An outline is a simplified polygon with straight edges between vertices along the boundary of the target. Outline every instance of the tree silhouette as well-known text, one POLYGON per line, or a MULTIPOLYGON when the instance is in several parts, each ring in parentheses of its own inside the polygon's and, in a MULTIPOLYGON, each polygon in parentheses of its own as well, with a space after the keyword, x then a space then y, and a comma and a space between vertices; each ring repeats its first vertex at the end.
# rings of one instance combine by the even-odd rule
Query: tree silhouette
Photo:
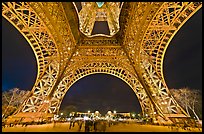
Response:
POLYGON ((18 88, 14 88, 7 91, 4 91, 2 94, 2 118, 5 118, 12 114, 24 101, 28 96, 28 95, 30 92, 31 91, 21 90, 18 88))
POLYGON ((187 86, 186 88, 176 89, 170 89, 170 93, 171 92, 173 96, 176 100, 181 106, 182 107, 185 109, 189 116, 191 116, 192 113, 196 119, 199 120, 199 115, 201 119, 202 118, 202 114, 199 113, 202 113, 202 93, 198 90, 193 89, 189 89, 187 86))

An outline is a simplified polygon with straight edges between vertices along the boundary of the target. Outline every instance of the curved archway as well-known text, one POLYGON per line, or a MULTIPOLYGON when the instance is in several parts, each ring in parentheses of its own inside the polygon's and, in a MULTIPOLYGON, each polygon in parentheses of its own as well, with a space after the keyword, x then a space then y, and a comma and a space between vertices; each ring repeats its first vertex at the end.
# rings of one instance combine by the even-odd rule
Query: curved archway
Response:
POLYGON ((140 103, 142 110, 143 114, 147 113, 148 114, 151 116, 153 116, 154 110, 150 100, 142 86, 139 81, 138 81, 136 76, 126 69, 117 66, 113 63, 101 62, 89 62, 91 63, 86 63, 81 65, 77 67, 77 69, 67 73, 66 75, 59 84, 53 95, 51 99, 51 103, 49 107, 49 112, 52 113, 57 113, 59 110, 59 108, 63 99, 65 95, 72 85, 80 79, 91 74, 102 73, 109 74, 117 77, 127 83, 135 93, 140 103))

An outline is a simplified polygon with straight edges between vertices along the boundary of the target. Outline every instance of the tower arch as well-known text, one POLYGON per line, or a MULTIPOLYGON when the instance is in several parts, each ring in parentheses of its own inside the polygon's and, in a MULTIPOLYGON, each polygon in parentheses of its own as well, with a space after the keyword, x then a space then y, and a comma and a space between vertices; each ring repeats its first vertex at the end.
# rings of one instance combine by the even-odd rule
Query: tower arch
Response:
POLYGON ((149 99, 145 91, 142 86, 137 79, 137 77, 129 71, 128 70, 118 66, 112 63, 102 62, 89 62, 91 63, 86 63, 79 66, 75 69, 69 72, 67 72, 65 76, 59 84, 56 90, 53 94, 52 98, 49 100, 51 101, 50 106, 48 111, 51 113, 58 113, 61 103, 65 95, 72 85, 78 81, 86 76, 93 74, 102 73, 112 75, 122 80, 129 85, 137 97, 141 106, 142 111, 143 115, 147 114, 151 116, 155 112, 149 99))

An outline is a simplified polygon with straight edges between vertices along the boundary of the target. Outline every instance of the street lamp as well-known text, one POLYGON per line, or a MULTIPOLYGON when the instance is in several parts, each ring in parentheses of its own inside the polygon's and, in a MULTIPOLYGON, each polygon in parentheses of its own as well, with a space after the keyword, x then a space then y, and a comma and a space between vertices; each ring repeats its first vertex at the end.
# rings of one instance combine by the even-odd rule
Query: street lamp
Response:
POLYGON ((114 112, 115 113, 116 113, 115 109, 114 112))

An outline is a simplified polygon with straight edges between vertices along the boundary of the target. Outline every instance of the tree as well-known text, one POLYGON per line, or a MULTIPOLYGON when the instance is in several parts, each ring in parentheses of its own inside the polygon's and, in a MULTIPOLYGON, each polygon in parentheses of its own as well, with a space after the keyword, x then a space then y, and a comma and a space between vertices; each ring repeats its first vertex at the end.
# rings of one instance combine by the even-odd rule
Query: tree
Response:
POLYGON ((2 110, 3 118, 4 118, 12 114, 23 102, 28 96, 28 93, 29 95, 30 91, 21 90, 18 88, 14 88, 7 91, 4 91, 2 94, 2 110))
POLYGON ((185 89, 187 88, 183 88, 181 89, 170 89, 171 92, 173 96, 177 101, 186 111, 189 116, 190 116, 189 109, 188 111, 189 107, 188 109, 188 103, 189 99, 188 101, 188 96, 190 93, 189 94, 190 90, 185 89))
POLYGON ((170 89, 170 91, 175 99, 181 106, 182 107, 184 108, 189 116, 190 116, 192 112, 193 114, 196 118, 198 121, 199 119, 199 117, 197 113, 202 113, 202 96, 200 91, 198 90, 186 88, 182 88, 180 89, 170 89))
POLYGON ((199 118, 196 112, 196 106, 199 106, 199 100, 203 99, 202 98, 200 93, 199 90, 195 90, 194 92, 193 90, 189 96, 188 95, 189 99, 189 107, 188 105, 189 108, 193 113, 197 119, 198 121, 199 119, 199 118))

